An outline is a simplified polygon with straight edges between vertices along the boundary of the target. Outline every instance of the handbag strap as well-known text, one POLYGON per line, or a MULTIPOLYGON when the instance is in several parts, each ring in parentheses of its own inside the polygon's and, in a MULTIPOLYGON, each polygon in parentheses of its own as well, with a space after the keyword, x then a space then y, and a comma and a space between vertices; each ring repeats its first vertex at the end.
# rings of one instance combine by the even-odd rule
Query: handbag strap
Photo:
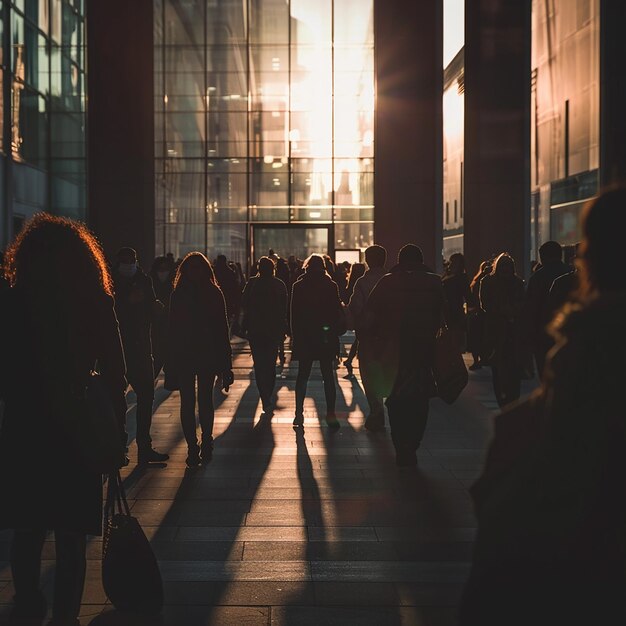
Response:
POLYGON ((108 484, 104 515, 106 520, 117 514, 130 516, 130 509, 128 504, 124 486, 119 470, 109 474, 108 480, 108 484))

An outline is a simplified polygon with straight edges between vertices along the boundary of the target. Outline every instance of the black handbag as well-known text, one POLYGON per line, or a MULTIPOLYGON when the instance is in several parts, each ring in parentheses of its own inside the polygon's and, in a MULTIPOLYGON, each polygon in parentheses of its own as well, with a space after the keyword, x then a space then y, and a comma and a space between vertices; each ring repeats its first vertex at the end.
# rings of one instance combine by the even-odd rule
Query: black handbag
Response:
POLYGON ((108 389, 101 375, 94 369, 83 384, 71 386, 68 393, 64 394, 61 388, 56 392, 64 396, 60 401, 61 412, 64 428, 78 455, 89 470, 102 474, 106 474, 117 470, 124 465, 125 453, 114 407, 108 389))
POLYGON ((452 333, 444 326, 439 331, 435 341, 432 371, 436 386, 438 397, 448 404, 454 403, 467 384, 469 376, 458 343, 452 333))
POLYGON ((151 546, 137 519, 130 513, 122 480, 119 471, 109 475, 105 512, 102 563, 102 578, 105 594, 117 610, 121 611, 152 615, 161 611, 163 604, 163 585, 159 566, 151 546))

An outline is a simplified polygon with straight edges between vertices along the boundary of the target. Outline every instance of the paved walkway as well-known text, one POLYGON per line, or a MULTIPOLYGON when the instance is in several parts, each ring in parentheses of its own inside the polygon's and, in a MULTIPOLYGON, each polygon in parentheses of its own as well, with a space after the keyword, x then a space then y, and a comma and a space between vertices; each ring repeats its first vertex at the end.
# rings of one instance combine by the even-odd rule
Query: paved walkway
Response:
MULTIPOLYGON (((339 368, 338 413, 342 428, 331 433, 317 415, 324 415, 323 389, 319 371, 314 371, 305 408, 305 432, 297 433, 293 430, 295 368, 287 364, 279 378, 278 408, 271 420, 263 417, 251 369, 251 359, 246 343, 236 346, 235 383, 228 394, 217 392, 214 460, 209 466, 192 471, 185 468, 186 449, 178 420, 179 395, 166 393, 159 384, 153 430, 155 446, 172 454, 166 467, 140 470, 135 466, 136 448, 131 445, 131 465, 124 473, 133 510, 151 539, 162 569, 167 603, 160 618, 146 620, 118 614, 107 603, 99 578, 101 542, 94 540, 89 545, 88 578, 80 624, 203 626, 310 625, 388 625, 450 626, 455 623, 455 608, 468 572, 475 527, 472 505, 467 488, 481 469, 495 407, 488 368, 470 374, 470 384, 453 407, 433 400, 426 436, 418 455, 419 468, 396 468, 389 432, 373 435, 362 429, 367 404, 359 380, 342 379, 345 369, 339 368)), ((0 534, 0 625, 5 621, 12 595, 8 557, 9 533, 0 534)), ((46 594, 51 594, 53 545, 46 543, 44 577, 46 594)))

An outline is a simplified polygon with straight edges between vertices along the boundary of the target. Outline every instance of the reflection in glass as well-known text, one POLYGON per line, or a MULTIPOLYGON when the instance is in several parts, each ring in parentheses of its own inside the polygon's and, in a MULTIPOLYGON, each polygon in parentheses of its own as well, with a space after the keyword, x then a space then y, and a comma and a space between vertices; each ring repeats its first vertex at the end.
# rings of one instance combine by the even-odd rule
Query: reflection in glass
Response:
POLYGON ((210 246, 211 230, 221 223, 220 245, 239 246, 240 240, 226 237, 227 226, 236 223, 243 229, 243 250, 251 246, 251 222, 331 224, 336 221, 356 223, 355 230, 341 239, 354 247, 356 241, 368 241, 373 217, 374 74, 373 61, 373 0, 260 0, 212 2, 205 0, 157 0, 155 7, 155 144, 160 166, 157 182, 158 251, 178 254, 193 242, 210 246), (205 163, 191 174, 169 164, 179 160, 205 163), (204 243, 194 227, 203 220, 207 230, 204 243), (169 229, 175 230, 185 243, 178 246, 169 229), (182 227, 184 219, 195 225, 187 231, 182 227))

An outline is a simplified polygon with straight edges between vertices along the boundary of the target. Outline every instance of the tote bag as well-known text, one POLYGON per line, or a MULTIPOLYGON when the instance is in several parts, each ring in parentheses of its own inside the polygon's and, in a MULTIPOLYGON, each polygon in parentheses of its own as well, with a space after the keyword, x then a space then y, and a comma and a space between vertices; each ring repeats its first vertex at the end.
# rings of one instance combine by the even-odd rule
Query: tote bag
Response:
POLYGON ((152 615, 161 611, 163 604, 163 585, 158 563, 148 540, 137 519, 130 514, 121 477, 119 471, 109 475, 105 514, 102 562, 102 575, 103 587, 107 597, 117 610, 152 615))
POLYGON ((448 404, 452 404, 456 401, 468 382, 468 372, 456 340, 454 336, 446 327, 442 327, 435 340, 433 365, 432 370, 437 390, 437 396, 448 404))

